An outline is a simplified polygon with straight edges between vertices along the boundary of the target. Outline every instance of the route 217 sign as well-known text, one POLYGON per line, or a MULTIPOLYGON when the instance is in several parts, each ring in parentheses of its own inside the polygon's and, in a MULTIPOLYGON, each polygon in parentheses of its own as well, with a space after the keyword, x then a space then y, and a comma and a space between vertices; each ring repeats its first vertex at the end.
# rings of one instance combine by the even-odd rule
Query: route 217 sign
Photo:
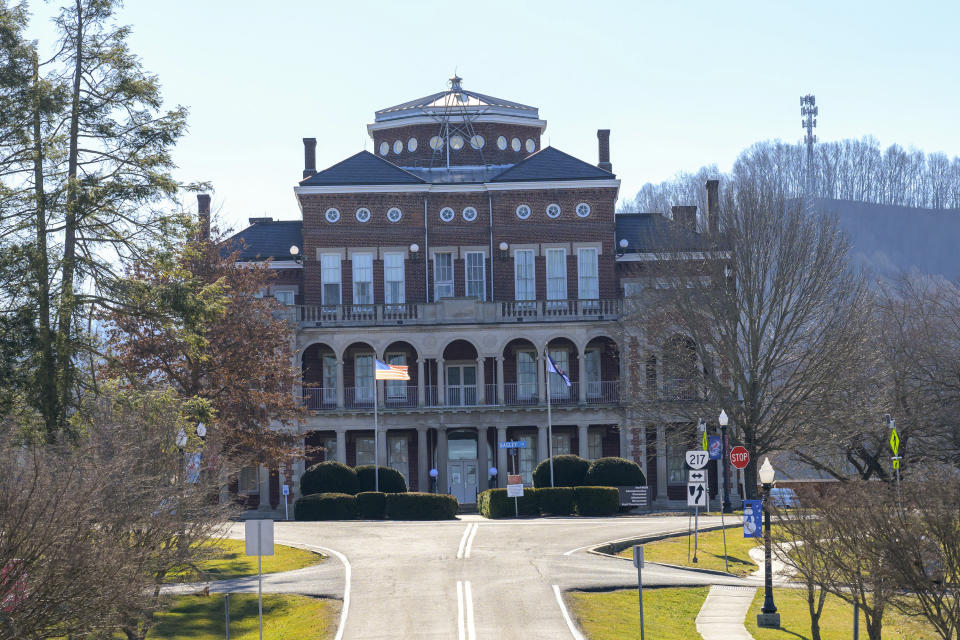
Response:
POLYGON ((709 455, 707 451, 701 450, 687 450, 685 456, 686 464, 692 469, 701 469, 705 467, 709 461, 709 455))

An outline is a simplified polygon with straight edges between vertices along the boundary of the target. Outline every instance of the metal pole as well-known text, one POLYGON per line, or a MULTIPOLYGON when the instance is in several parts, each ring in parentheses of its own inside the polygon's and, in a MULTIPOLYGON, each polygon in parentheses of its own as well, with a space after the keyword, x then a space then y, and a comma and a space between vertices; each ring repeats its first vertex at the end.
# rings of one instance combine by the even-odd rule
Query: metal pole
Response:
POLYGON ((263 626, 262 603, 262 533, 261 529, 262 525, 262 520, 258 520, 257 527, 258 539, 257 537, 258 555, 258 606, 259 628, 259 636, 260 640, 263 640, 263 626))
POLYGON ((695 506, 694 527, 694 544, 693 563, 698 563, 697 553, 698 551, 698 521, 699 505, 695 506))
POLYGON ((230 593, 226 591, 224 601, 225 599, 225 634, 226 640, 229 640, 230 624, 229 599, 230 593))
POLYGON ((730 491, 729 486, 729 462, 727 436, 727 425, 721 425, 722 453, 723 487, 723 492, 722 513, 732 513, 732 507, 729 495, 730 491))
POLYGON ((642 568, 638 565, 638 587, 639 599, 640 621, 640 636, 641 640, 644 640, 644 621, 643 600, 642 593, 643 595, 642 582, 642 568))
POLYGON ((284 495, 285 513, 285 520, 289 520, 288 499, 287 495, 284 495))
POLYGON ((764 549, 765 567, 765 586, 764 603, 761 611, 765 614, 770 614, 777 613, 777 609, 774 603, 772 588, 772 564, 771 531, 770 514, 769 510, 770 484, 763 484, 765 494, 763 501, 765 550, 764 549))
MULTIPOLYGON (((379 435, 378 418, 378 388, 375 370, 374 391, 375 436, 375 467, 374 471, 375 479, 375 491, 379 492, 379 448, 378 439, 379 435)), ((374 368, 376 371, 376 364, 374 368)))
POLYGON ((547 351, 545 350, 544 366, 545 370, 547 405, 548 431, 548 451, 550 471, 550 486, 554 488, 554 468, 552 450, 552 424, 551 401, 550 378, 550 373, 547 369, 547 351))
POLYGON ((724 549, 724 555, 725 571, 729 573, 728 560, 727 543, 726 545, 725 529, 724 512, 721 508, 721 527, 724 549))

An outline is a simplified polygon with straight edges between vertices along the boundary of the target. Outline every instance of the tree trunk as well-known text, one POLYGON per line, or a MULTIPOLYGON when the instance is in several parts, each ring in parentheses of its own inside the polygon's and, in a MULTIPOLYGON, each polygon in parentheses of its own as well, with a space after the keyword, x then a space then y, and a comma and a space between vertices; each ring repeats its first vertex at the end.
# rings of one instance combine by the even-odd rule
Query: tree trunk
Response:
POLYGON ((807 599, 811 622, 811 640, 821 640, 819 620, 822 614, 823 609, 827 594, 825 590, 821 589, 816 599, 816 603, 814 605, 816 585, 807 580, 807 599))

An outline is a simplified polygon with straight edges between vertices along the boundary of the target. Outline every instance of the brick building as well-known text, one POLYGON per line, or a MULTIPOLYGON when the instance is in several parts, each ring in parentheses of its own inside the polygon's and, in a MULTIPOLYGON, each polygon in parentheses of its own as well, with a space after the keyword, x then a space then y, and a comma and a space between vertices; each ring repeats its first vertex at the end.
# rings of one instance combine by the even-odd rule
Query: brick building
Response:
MULTIPOLYGON (((303 399, 310 412, 302 428, 305 444, 325 450, 283 470, 245 469, 239 487, 264 509, 277 504, 281 477, 296 485, 304 467, 329 458, 355 465, 374 462, 373 406, 379 406, 379 460, 403 473, 411 489, 449 491, 465 504, 490 485, 503 486, 509 461, 497 442, 523 440, 516 462, 526 484, 548 450, 547 385, 549 374, 554 454, 571 453, 587 458, 621 456, 634 459, 646 470, 653 496, 661 503, 682 498, 674 488, 677 447, 670 448, 670 426, 634 424, 621 393, 643 393, 646 386, 629 383, 632 359, 646 364, 648 349, 620 343, 623 295, 652 277, 647 257, 663 225, 675 224, 656 214, 614 214, 620 182, 611 169, 608 130, 598 130, 598 163, 592 164, 540 143, 546 124, 536 108, 465 90, 455 76, 446 91, 377 111, 368 129, 374 152, 363 151, 319 172, 315 167, 316 138, 304 138, 304 177, 294 188, 303 222, 255 218, 235 238, 245 243, 242 260, 270 260, 281 275, 270 293, 289 306, 296 325, 296 365, 303 370, 303 399), (373 383, 373 359, 409 366, 410 382, 373 383), (546 353, 571 376, 570 387, 544 368, 546 353)), ((682 208, 675 217, 696 235, 696 208, 682 208)), ((692 431, 686 423, 678 428, 685 444, 692 431)), ((715 181, 709 194, 716 203, 715 181)))

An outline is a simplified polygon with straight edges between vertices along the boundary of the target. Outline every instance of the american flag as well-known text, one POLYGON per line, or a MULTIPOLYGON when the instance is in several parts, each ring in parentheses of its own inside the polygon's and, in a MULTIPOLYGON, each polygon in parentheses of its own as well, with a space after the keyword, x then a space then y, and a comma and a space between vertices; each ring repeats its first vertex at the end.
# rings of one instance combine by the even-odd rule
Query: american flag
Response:
POLYGON ((407 365, 397 365, 387 364, 375 359, 375 380, 403 380, 410 381, 407 365))

